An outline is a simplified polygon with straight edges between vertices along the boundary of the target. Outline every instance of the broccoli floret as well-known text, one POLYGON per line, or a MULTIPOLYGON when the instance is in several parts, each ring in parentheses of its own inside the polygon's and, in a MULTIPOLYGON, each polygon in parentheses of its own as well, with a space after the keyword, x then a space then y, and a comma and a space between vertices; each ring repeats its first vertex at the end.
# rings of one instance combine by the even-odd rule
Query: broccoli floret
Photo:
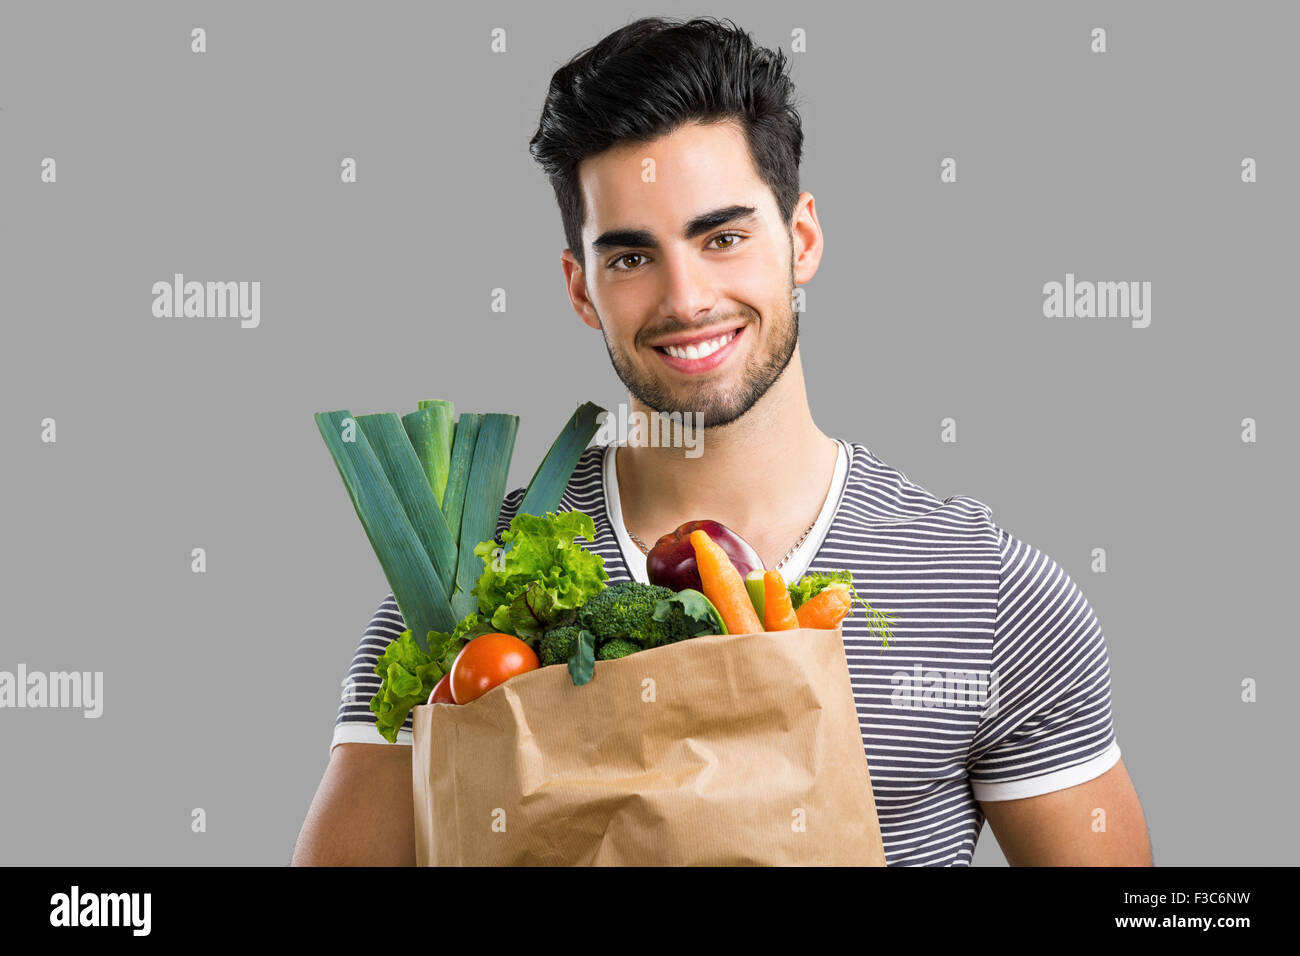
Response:
POLYGON ((612 660, 628 656, 643 649, 640 645, 632 641, 620 638, 615 638, 602 645, 597 655, 597 660, 612 660))
POLYGON ((627 581, 608 586, 584 604, 578 613, 577 624, 591 631, 599 645, 616 639, 633 640, 646 649, 666 642, 664 626, 653 618, 656 603, 662 598, 671 597, 674 592, 666 587, 627 581))
POLYGON ((551 628, 543 634, 538 645, 538 656, 542 665, 565 664, 577 646, 577 641, 581 628, 575 624, 571 624, 551 628))
POLYGON ((674 594, 671 600, 665 602, 657 616, 664 635, 664 643, 672 643, 704 634, 725 634, 725 626, 718 611, 701 592, 689 589, 674 594))
POLYGON ((692 603, 690 613, 682 601, 683 595, 692 594, 716 616, 716 612, 702 595, 687 591, 678 593, 666 587, 635 582, 623 582, 607 587, 586 603, 578 612, 577 625, 591 631, 596 638, 598 649, 607 642, 619 639, 634 641, 643 650, 687 639, 703 633, 719 633, 722 629, 721 621, 690 616, 699 609, 692 603), (658 620, 655 616, 656 606, 665 599, 670 600, 658 620))

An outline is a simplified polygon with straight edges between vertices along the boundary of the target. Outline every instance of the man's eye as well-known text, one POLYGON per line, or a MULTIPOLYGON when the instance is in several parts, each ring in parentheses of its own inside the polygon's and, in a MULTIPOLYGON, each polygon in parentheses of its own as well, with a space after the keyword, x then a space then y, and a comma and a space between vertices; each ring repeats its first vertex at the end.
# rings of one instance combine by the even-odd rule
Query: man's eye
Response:
POLYGON ((616 265, 623 260, 631 258, 643 258, 641 254, 637 253, 629 253, 618 256, 609 266, 616 271, 630 271, 627 269, 621 269, 616 265))
MULTIPOLYGON (((608 267, 614 271, 632 271, 635 267, 622 268, 618 265, 624 260, 645 258, 641 253, 627 253, 619 256, 610 262, 608 267)), ((738 241, 717 247, 722 250, 728 250, 737 246, 745 237, 736 233, 725 233, 714 237, 710 240, 710 244, 728 238, 738 241)))

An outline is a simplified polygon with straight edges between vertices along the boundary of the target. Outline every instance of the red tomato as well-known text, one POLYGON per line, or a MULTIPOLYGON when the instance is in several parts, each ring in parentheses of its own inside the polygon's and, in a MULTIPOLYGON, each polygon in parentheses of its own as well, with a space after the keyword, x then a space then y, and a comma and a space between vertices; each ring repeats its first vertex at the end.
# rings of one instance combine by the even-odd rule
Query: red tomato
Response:
POLYGON ((535 652, 518 637, 502 633, 489 633, 478 636, 467 643, 456 658, 450 673, 451 694, 455 703, 464 704, 474 700, 511 677, 540 667, 540 662, 535 652))
POLYGON ((427 703, 431 704, 438 703, 443 703, 454 704, 455 702, 452 697, 450 686, 450 671, 437 683, 427 703))

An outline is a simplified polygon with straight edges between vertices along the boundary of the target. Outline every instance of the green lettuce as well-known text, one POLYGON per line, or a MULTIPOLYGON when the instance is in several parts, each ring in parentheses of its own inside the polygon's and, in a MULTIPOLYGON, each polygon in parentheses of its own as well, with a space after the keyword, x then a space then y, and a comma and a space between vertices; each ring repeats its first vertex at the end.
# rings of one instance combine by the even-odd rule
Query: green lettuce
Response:
POLYGON ((575 538, 596 539, 593 518, 577 510, 542 515, 517 514, 502 534, 500 547, 495 540, 482 541, 473 552, 484 561, 484 570, 473 590, 479 601, 479 614, 497 630, 517 636, 531 647, 547 628, 572 621, 578 608, 605 587, 608 577, 602 557, 586 550, 575 538))
POLYGON ((832 583, 845 583, 849 585, 853 598, 858 598, 853 585, 852 573, 846 569, 827 573, 821 572, 813 572, 806 574, 798 581, 788 586, 788 590, 793 608, 797 609, 810 598, 815 596, 832 583))
POLYGON ((390 742, 396 743, 397 734, 413 706, 425 704, 436 685, 450 669, 461 649, 474 637, 492 630, 473 613, 465 617, 450 634, 429 631, 427 635, 429 648, 428 654, 420 648, 409 628, 388 645, 376 662, 375 673, 382 678, 380 687, 370 702, 369 709, 376 715, 378 731, 390 742))

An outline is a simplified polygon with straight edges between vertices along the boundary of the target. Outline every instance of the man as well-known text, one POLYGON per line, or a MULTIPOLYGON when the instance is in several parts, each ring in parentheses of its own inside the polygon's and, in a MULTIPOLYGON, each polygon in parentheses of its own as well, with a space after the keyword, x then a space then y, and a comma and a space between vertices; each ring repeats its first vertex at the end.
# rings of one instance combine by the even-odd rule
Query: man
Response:
MULTIPOLYGON (((797 188, 802 135, 781 53, 754 48, 746 34, 707 18, 682 24, 649 17, 618 30, 554 74, 531 150, 551 178, 567 234, 562 266, 572 306, 584 323, 600 333, 634 411, 703 414, 703 453, 641 443, 590 447, 582 456, 560 506, 592 514, 610 580, 646 580, 645 551, 660 535, 693 518, 716 518, 752 543, 765 564, 793 581, 809 570, 850 569, 858 591, 876 608, 895 615, 890 646, 883 649, 859 610, 844 626, 844 641, 889 865, 968 865, 986 817, 1010 864, 1150 865, 1145 819, 1114 739, 1105 641, 1084 595, 1050 558, 995 525, 988 507, 966 496, 938 499, 857 443, 829 438, 814 423, 806 393, 792 292, 816 273, 824 244, 812 195, 797 188), (973 697, 947 693, 953 675, 982 690, 973 697)), ((376 656, 405 626, 390 594, 368 627, 349 673, 356 690, 341 705, 329 765, 298 842, 295 863, 414 863, 409 719, 395 746, 380 738, 366 703, 380 682, 373 672, 376 656)), ((520 488, 508 495, 497 527, 504 529, 523 495, 520 488)))

